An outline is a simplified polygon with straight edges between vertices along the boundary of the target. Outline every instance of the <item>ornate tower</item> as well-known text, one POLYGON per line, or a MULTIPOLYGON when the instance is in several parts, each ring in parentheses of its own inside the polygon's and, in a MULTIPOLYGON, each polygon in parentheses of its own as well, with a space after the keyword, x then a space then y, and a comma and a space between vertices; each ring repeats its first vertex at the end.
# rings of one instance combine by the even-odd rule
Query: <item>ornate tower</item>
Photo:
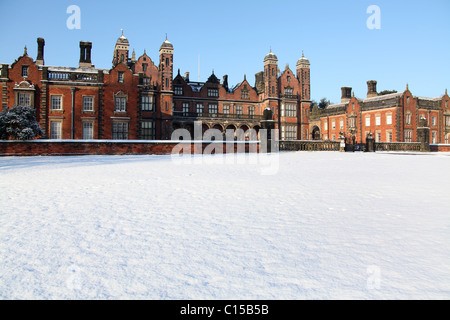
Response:
POLYGON ((265 91, 265 98, 277 98, 278 92, 278 83, 277 79, 278 75, 278 59, 276 55, 270 50, 269 55, 268 53, 264 59, 264 69, 265 91))
POLYGON ((161 87, 160 106, 161 116, 163 120, 161 124, 161 139, 170 139, 172 128, 171 124, 169 120, 173 113, 173 88, 172 84, 173 80, 173 53, 174 49, 172 44, 167 40, 167 34, 166 39, 161 46, 159 51, 160 57, 159 71, 161 79, 161 87))
POLYGON ((310 84, 310 62, 304 55, 302 51, 302 56, 298 61, 296 66, 297 72, 297 77, 299 81, 301 90, 301 100, 308 101, 312 100, 311 99, 310 84))
POLYGON ((124 36, 123 32, 123 28, 122 30, 122 34, 118 39, 116 43, 114 51, 113 64, 114 66, 120 63, 127 63, 129 58, 129 43, 128 39, 124 36))

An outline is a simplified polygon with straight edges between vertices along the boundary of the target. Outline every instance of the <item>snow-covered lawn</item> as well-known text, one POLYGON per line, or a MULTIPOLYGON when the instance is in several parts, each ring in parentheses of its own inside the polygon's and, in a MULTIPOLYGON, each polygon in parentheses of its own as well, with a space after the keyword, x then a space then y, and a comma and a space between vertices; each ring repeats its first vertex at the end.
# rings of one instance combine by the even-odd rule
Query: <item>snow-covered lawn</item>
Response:
POLYGON ((324 152, 280 153, 274 174, 262 174, 261 166, 250 163, 258 155, 237 155, 238 164, 178 164, 168 156, 0 157, 0 299, 450 299, 450 154, 375 154, 324 152))

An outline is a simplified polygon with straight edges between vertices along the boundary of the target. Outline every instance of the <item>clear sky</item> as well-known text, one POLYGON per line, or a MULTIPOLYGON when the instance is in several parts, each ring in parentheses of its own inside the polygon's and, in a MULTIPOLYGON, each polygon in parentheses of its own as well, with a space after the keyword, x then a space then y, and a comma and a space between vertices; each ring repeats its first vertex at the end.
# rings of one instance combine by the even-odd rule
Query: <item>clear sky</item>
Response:
POLYGON ((111 69, 114 45, 122 29, 130 42, 130 52, 134 48, 138 57, 146 50, 155 63, 159 63, 158 51, 167 34, 174 47, 174 71, 190 72, 190 79, 198 80, 198 61, 200 55, 200 81, 205 81, 213 71, 220 78, 228 73, 230 86, 243 80, 245 73, 250 83, 254 86, 254 74, 263 70, 263 59, 270 49, 278 56, 281 71, 288 63, 293 72, 303 49, 311 64, 312 99, 318 100, 325 96, 333 102, 340 102, 340 87, 353 86, 356 97, 366 97, 368 80, 378 80, 378 90, 404 90, 407 82, 414 95, 435 97, 443 94, 446 88, 450 88, 450 0, 444 0, 342 0, 290 1, 284 0, 272 1, 262 0, 194 1, 135 1, 65 0, 17 1, 0 0, 1 21, 3 28, 0 55, 0 63, 11 63, 23 53, 23 47, 27 45, 29 55, 36 59, 37 46, 36 37, 45 37, 45 64, 53 66, 77 66, 79 59, 79 41, 93 41, 92 62, 98 68, 111 69), (66 23, 70 15, 66 12, 69 5, 78 5, 81 11, 81 29, 69 29, 66 23), (366 22, 372 15, 366 11, 371 4, 380 7, 380 29, 369 29, 366 22))

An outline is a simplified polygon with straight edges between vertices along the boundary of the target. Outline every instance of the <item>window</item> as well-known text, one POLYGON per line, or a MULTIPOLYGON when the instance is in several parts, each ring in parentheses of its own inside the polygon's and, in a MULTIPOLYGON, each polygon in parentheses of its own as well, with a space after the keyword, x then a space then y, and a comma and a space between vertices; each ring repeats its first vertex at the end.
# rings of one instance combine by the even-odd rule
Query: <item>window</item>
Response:
POLYGON ((169 67, 170 65, 169 58, 166 58, 166 67, 169 67))
POLYGON ((225 114, 229 114, 230 112, 230 106, 228 105, 224 105, 223 108, 223 113, 225 114))
POLYGON ((190 108, 190 104, 188 103, 184 103, 183 102, 182 107, 183 116, 188 116, 189 114, 190 108))
POLYGON ((331 125, 331 126, 333 130, 336 129, 336 124, 334 119, 333 118, 331 125))
POLYGON ((22 77, 24 77, 24 78, 29 76, 29 67, 27 66, 22 66, 22 70, 21 74, 22 72, 22 77))
MULTIPOLYGON (((291 77, 289 76, 287 76, 287 82, 290 83, 290 81, 291 77)), ((285 94, 287 94, 286 92, 285 94)), ((291 93, 292 95, 292 92, 291 93)))
POLYGON ((448 109, 449 103, 448 105, 448 101, 449 100, 445 101, 445 108, 448 109))
POLYGON ((169 80, 167 77, 165 80, 165 85, 168 90, 169 88, 169 80))
POLYGON ((124 81, 124 72, 118 72, 118 81, 119 83, 123 83, 124 81))
POLYGON ((376 126, 380 126, 381 124, 381 117, 380 115, 376 115, 375 120, 376 124, 375 122, 376 126))
POLYGON ((445 119, 445 125, 446 127, 450 127, 450 116, 446 116, 445 119))
POLYGON ((405 116, 405 124, 407 125, 411 125, 411 113, 407 113, 405 116))
POLYGON ((143 63, 142 66, 143 71, 144 73, 147 69, 147 63, 143 63))
POLYGON ((112 139, 117 140, 127 140, 128 138, 128 122, 120 121, 114 121, 112 125, 112 139))
POLYGON ((450 140, 450 133, 449 133, 445 135, 445 144, 449 144, 450 140))
POLYGON ((18 105, 23 106, 31 106, 31 97, 29 93, 18 93, 18 105))
POLYGON ((355 103, 352 103, 352 110, 355 110, 355 103))
POLYGON ((386 125, 392 125, 392 114, 387 114, 386 117, 386 125))
POLYGON ((332 136, 332 141, 336 141, 336 136, 334 133, 332 136))
POLYGON ((393 140, 393 135, 392 131, 386 131, 386 134, 387 142, 392 142, 393 140))
POLYGON ((142 122, 141 123, 141 139, 146 140, 154 140, 155 138, 155 131, 154 122, 152 121, 144 121, 142 122))
POLYGON ((366 116, 365 121, 365 125, 366 127, 370 127, 370 116, 366 116))
POLYGON ((58 95, 52 95, 51 98, 51 104, 50 109, 53 110, 62 110, 62 96, 58 95))
POLYGON ((142 96, 141 99, 141 109, 144 111, 152 111, 153 109, 153 96, 142 96))
POLYGON ((94 111, 93 104, 94 98, 91 96, 84 96, 83 99, 83 111, 94 111))
POLYGON ((212 114, 217 114, 218 112, 218 105, 216 104, 209 104, 208 107, 209 113, 212 114))
POLYGON ((432 139, 431 143, 434 144, 438 143, 437 142, 437 131, 432 131, 432 139))
POLYGON ((344 129, 344 120, 342 119, 340 119, 340 129, 344 129))
POLYGON ((289 87, 285 88, 284 93, 286 96, 291 96, 293 93, 293 89, 291 88, 287 88, 289 87))
POLYGON ((204 112, 204 108, 203 104, 197 103, 196 107, 196 111, 198 114, 198 116, 202 116, 203 112, 204 112))
POLYGON ((351 117, 349 120, 349 126, 352 128, 356 128, 356 117, 351 117))
POLYGON ((208 97, 218 97, 219 95, 219 90, 216 88, 208 88, 207 91, 208 97))
POLYGON ((431 118, 432 126, 436 126, 437 124, 437 117, 436 116, 432 116, 431 118))
POLYGON ((409 104, 410 104, 410 98, 408 95, 406 103, 409 104))
POLYGON ((249 91, 245 90, 242 90, 241 93, 241 99, 247 99, 251 98, 249 96, 249 91))
POLYGON ((241 106, 236 106, 236 115, 242 115, 243 113, 243 107, 241 106))
POLYGON ((126 112, 126 98, 124 97, 116 97, 115 100, 115 112, 126 112))
POLYGON ((255 107, 253 106, 249 106, 248 108, 248 112, 249 116, 254 116, 255 112, 255 107))
POLYGON ((406 130, 405 133, 405 142, 412 142, 412 131, 410 130, 406 130))
POLYGON ((50 121, 50 139, 61 139, 62 137, 62 123, 59 121, 50 121))
POLYGON ((93 133, 93 122, 89 121, 84 121, 83 124, 82 131, 83 139, 87 140, 91 140, 94 138, 93 133))
POLYGON ((183 87, 179 86, 175 86, 174 89, 174 94, 177 95, 183 95, 183 87))
POLYGON ((328 121, 325 121, 324 124, 324 130, 327 131, 328 131, 328 121))
POLYGON ((272 94, 275 94, 275 88, 276 87, 272 86, 272 94))
POLYGON ((285 125, 281 127, 282 129, 281 136, 282 134, 282 140, 296 140, 297 138, 297 126, 293 125, 285 125))
MULTIPOLYGON (((285 116, 288 117, 296 117, 297 115, 297 111, 296 104, 287 104, 285 105, 284 106, 285 112, 285 116)), ((282 108, 282 112, 284 111, 282 108)), ((283 108, 283 105, 282 106, 283 108)))
POLYGON ((326 142, 328 139, 328 135, 326 134, 324 134, 324 138, 323 138, 326 142))
POLYGON ((377 142, 381 142, 381 133, 380 131, 376 131, 375 134, 375 141, 377 142))

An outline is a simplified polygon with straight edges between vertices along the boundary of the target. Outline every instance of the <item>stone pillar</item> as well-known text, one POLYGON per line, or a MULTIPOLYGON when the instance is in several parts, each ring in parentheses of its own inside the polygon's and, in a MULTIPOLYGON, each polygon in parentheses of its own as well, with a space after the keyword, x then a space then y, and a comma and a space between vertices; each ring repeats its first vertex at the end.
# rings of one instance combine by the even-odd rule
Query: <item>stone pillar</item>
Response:
POLYGON ((275 122, 276 121, 272 120, 273 116, 272 111, 268 107, 266 110, 265 108, 263 115, 263 119, 261 122, 261 126, 263 130, 266 130, 267 134, 265 135, 260 135, 261 137, 261 144, 260 146, 263 152, 266 150, 267 153, 276 152, 278 152, 276 150, 272 150, 272 145, 274 142, 275 137, 272 137, 272 132, 275 128, 275 122), (265 148, 262 146, 266 146, 266 148, 265 148))
POLYGON ((375 140, 370 132, 366 138, 366 152, 374 152, 376 151, 375 146, 375 140))
POLYGON ((341 142, 340 143, 340 152, 345 152, 345 137, 343 133, 341 132, 340 131, 340 136, 339 138, 341 142))
POLYGON ((417 134, 418 140, 421 144, 420 149, 421 152, 430 152, 430 129, 427 125, 427 121, 425 118, 421 118, 419 123, 419 127, 417 129, 417 134))

